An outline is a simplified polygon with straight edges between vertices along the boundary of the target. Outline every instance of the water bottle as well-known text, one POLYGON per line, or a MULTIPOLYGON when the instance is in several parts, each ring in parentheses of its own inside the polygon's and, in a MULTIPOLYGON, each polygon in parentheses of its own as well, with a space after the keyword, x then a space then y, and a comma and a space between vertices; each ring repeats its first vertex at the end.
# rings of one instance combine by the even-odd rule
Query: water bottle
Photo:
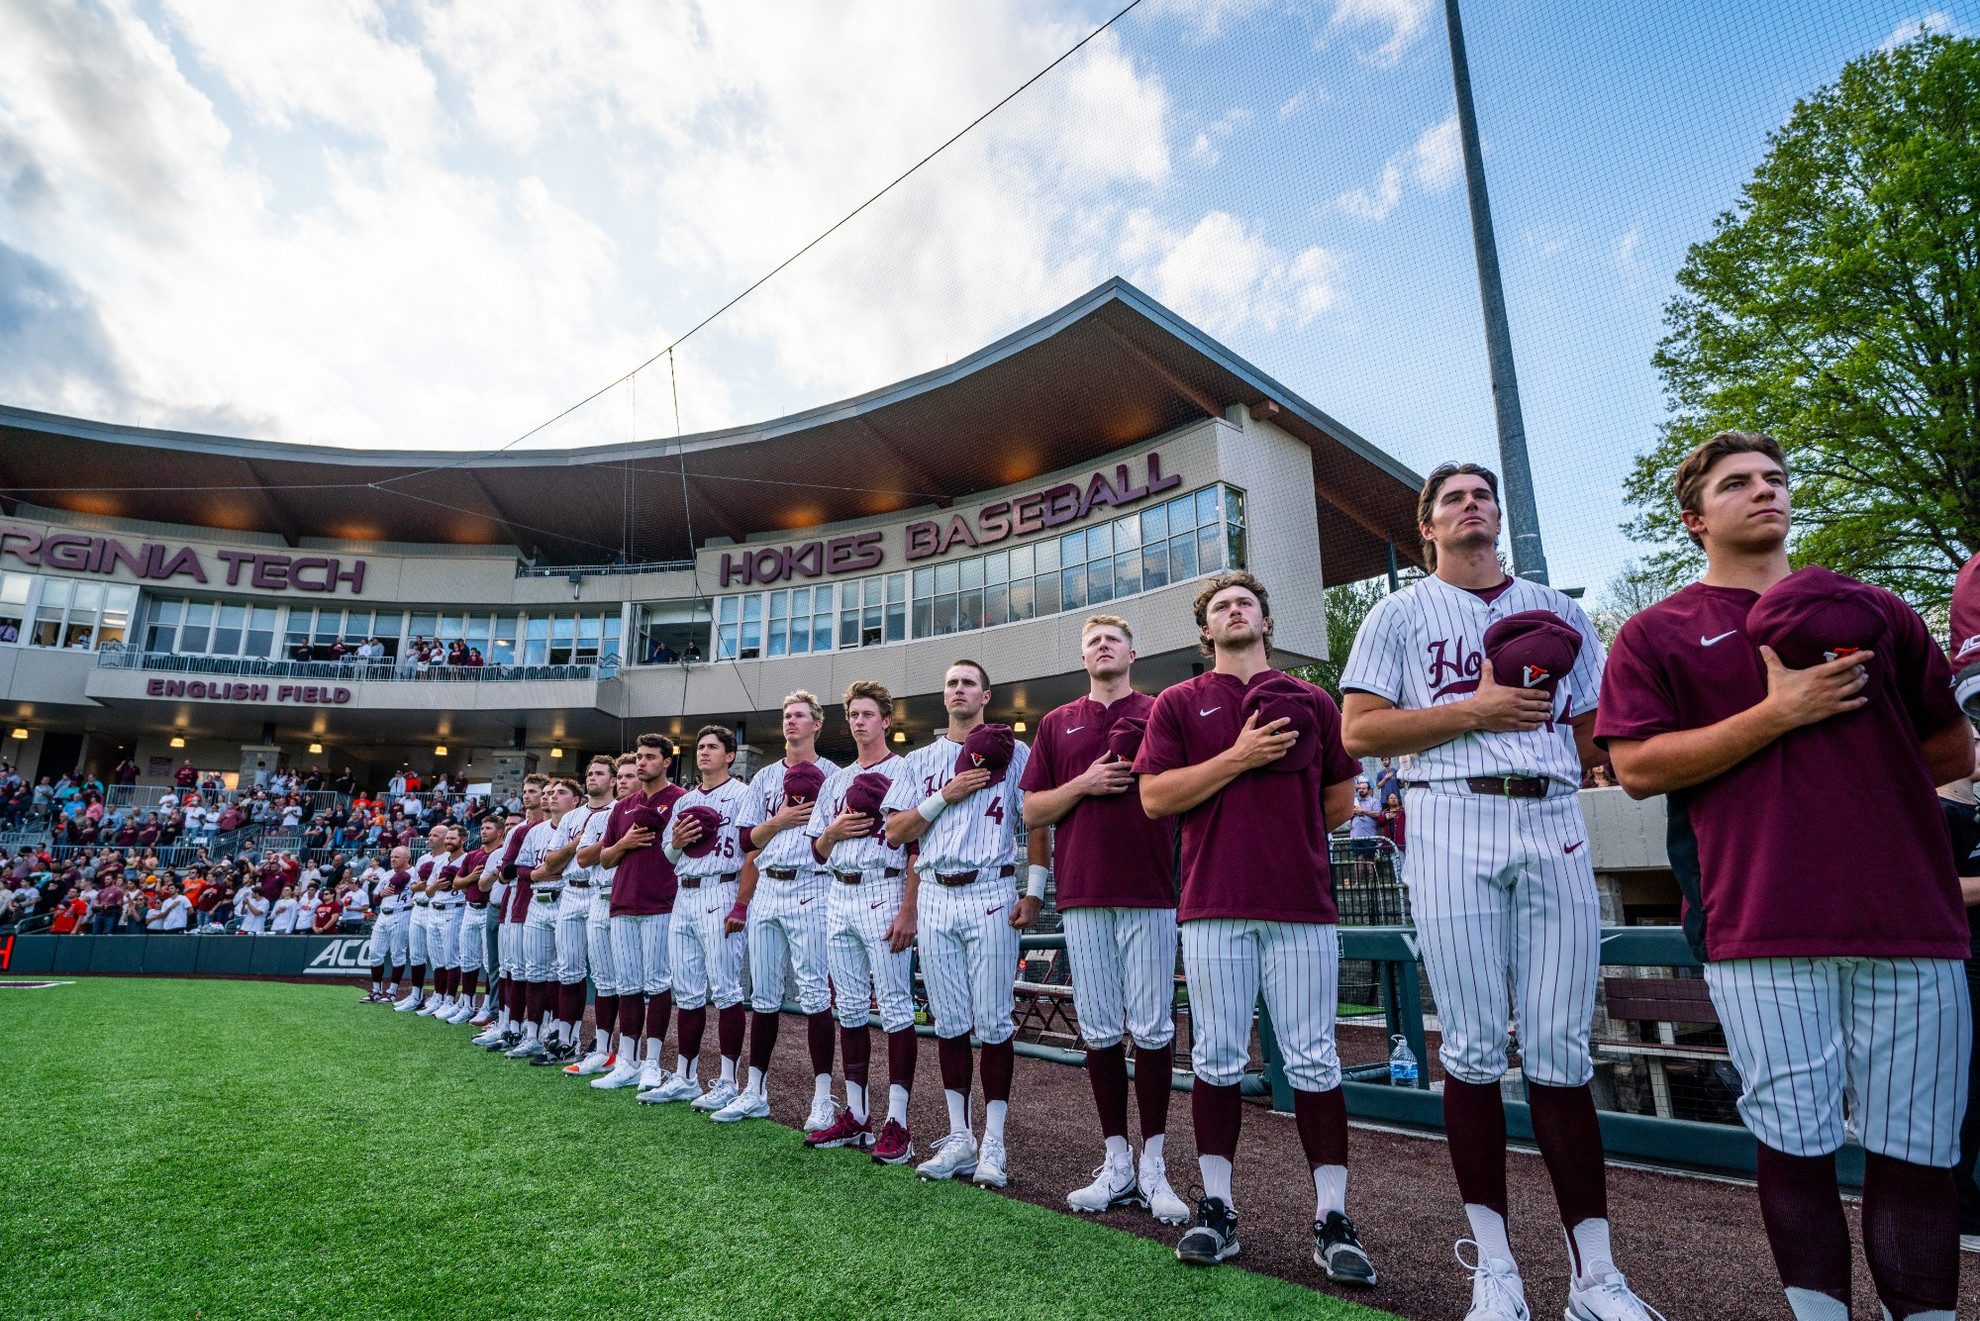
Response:
POLYGON ((1418 1062, 1402 1034, 1392 1036, 1393 1048, 1389 1058, 1389 1072, 1391 1086, 1415 1088, 1418 1078, 1418 1062))

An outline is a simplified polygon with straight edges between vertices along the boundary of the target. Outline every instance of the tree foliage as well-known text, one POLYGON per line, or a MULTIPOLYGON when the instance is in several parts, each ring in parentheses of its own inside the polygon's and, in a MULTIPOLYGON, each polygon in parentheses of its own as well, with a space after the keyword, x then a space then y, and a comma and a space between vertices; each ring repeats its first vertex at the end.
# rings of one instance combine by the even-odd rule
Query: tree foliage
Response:
POLYGON ((1344 669, 1355 637, 1368 614, 1388 592, 1386 577, 1380 577, 1328 587, 1323 592, 1329 654, 1327 659, 1308 666, 1294 668, 1291 672, 1325 689, 1338 703, 1341 699, 1340 676, 1344 669))
POLYGON ((1637 460, 1624 492, 1641 513, 1626 526, 1632 536, 1664 546, 1646 567, 1668 578, 1683 575, 1698 561, 1671 504, 1671 476, 1682 454, 1720 429, 1759 430, 1779 437, 1788 454, 1796 509, 1792 555, 1886 585, 1924 608, 1945 601, 1956 569, 1980 544, 1980 107, 1980 41, 1934 35, 1851 61, 1833 84, 1797 105, 1733 210, 1718 217, 1712 237, 1691 247, 1665 315, 1668 333, 1655 357, 1673 413, 1656 446, 1637 460))

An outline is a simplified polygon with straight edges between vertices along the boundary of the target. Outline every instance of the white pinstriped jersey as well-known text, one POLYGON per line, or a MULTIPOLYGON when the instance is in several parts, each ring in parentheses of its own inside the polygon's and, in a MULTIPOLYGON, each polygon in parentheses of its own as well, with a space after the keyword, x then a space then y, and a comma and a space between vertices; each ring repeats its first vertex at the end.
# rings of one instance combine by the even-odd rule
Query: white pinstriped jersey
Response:
MULTIPOLYGON (((845 810, 845 797, 854 779, 867 772, 880 774, 893 781, 906 769, 906 758, 891 755, 869 767, 862 767, 857 762, 832 772, 821 790, 818 802, 803 833, 809 841, 820 837, 835 818, 845 810)), ((830 868, 847 872, 904 867, 905 850, 888 846, 885 838, 883 810, 882 818, 869 835, 841 841, 834 846, 826 863, 830 868)))
POLYGON ((528 825, 516 857, 516 866, 534 869, 541 867, 543 859, 553 844, 556 827, 548 820, 528 825))
POLYGON ((693 806, 706 806, 719 813, 723 821, 716 846, 700 856, 684 855, 674 867, 677 877, 705 877, 726 875, 740 871, 746 853, 736 824, 751 790, 748 783, 732 776, 714 789, 690 788, 674 805, 668 829, 670 839, 673 826, 693 806))
MULTIPOLYGON (((750 791, 736 823, 741 830, 750 830, 766 821, 783 807, 785 796, 783 784, 787 763, 780 759, 758 771, 749 784, 750 791)), ((811 850, 810 838, 803 827, 780 831, 760 852, 756 860, 758 867, 798 868, 819 866, 811 850)), ((815 763, 829 781, 838 768, 834 762, 820 756, 815 763)))
MULTIPOLYGON (((586 830, 595 821, 599 823, 598 832, 602 838, 603 824, 610 816, 612 804, 608 802, 604 808, 593 808, 586 800, 564 816, 558 824, 547 852, 560 850, 575 841, 581 841, 586 830)), ((561 874, 562 880, 593 881, 592 869, 581 866, 573 855, 561 874)))
MULTIPOLYGON (((612 814, 612 803, 593 813, 585 823, 579 840, 581 849, 601 844, 612 814)), ((617 867, 593 866, 589 871, 594 893, 604 896, 609 896, 612 880, 616 873, 617 867)))
MULTIPOLYGON (((456 864, 458 860, 450 853, 429 853, 421 857, 414 867, 415 884, 423 888, 448 866, 456 864)), ((453 907, 464 902, 465 898, 459 891, 443 889, 435 892, 432 897, 432 903, 442 907, 453 907)))
MULTIPOLYGON (((917 869, 949 873, 998 867, 1016 861, 1015 828, 1022 811, 1022 792, 1018 786, 1031 751, 1025 743, 1015 742, 1005 778, 948 807, 921 836, 917 869)), ((913 810, 930 794, 939 791, 956 775, 955 766, 964 746, 945 735, 908 755, 883 805, 887 812, 913 810)))
POLYGON ((1385 598, 1374 607, 1359 630, 1341 678, 1342 689, 1367 692, 1411 711, 1463 699, 1475 691, 1483 660, 1483 635, 1494 622, 1519 612, 1546 609, 1580 632, 1583 644, 1573 670, 1557 685, 1554 723, 1525 733, 1469 732, 1436 747, 1400 759, 1400 773, 1408 781, 1442 781, 1478 776, 1547 776, 1572 786, 1580 785, 1582 770, 1568 718, 1595 710, 1599 698, 1604 657, 1602 644, 1578 603, 1553 588, 1518 578, 1489 603, 1473 592, 1447 584, 1433 575, 1385 598))

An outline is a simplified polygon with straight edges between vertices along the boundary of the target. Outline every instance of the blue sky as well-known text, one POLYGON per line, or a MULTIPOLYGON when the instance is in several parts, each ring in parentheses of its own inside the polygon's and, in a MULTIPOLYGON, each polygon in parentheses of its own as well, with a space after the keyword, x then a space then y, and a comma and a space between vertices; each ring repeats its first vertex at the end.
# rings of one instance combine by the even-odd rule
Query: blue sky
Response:
MULTIPOLYGON (((0 1, 0 400, 109 420, 357 446, 482 449, 506 444, 658 350, 1070 46, 1118 6, 1021 0, 1005 5, 562 6, 349 0, 262 6, 171 0, 0 1)), ((1442 9, 1434 0, 1151 0, 682 349, 675 365, 686 430, 754 420, 862 391, 957 358, 1113 275, 1124 275, 1419 471, 1446 457, 1496 458, 1469 232, 1458 164, 1442 9)), ((1598 589, 1627 554, 1618 485, 1664 412, 1650 358, 1683 253, 1736 198, 1775 125, 1849 59, 1923 26, 1971 30, 1974 5, 1872 2, 1610 5, 1471 0, 1465 17, 1533 460, 1554 582, 1598 589)), ((664 361, 524 443, 544 447, 673 433, 673 383, 664 361)))

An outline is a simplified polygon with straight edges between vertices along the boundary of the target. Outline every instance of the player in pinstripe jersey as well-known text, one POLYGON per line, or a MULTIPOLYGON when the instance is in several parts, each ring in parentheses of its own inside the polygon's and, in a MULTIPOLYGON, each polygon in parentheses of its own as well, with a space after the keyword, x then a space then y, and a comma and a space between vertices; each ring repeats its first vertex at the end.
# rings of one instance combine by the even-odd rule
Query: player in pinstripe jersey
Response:
POLYGON ((521 1042, 526 992, 521 976, 521 930, 530 902, 527 885, 519 881, 518 856, 531 830, 544 818, 543 795, 549 776, 533 772, 525 777, 521 793, 523 819, 509 827, 499 855, 490 862, 495 874, 490 901, 498 914, 497 951, 500 979, 497 998, 500 1009, 496 1023, 473 1042, 491 1051, 512 1049, 521 1042))
POLYGON ((502 819, 492 811, 479 822, 479 846, 463 857, 456 883, 463 896, 465 907, 459 939, 461 985, 458 998, 461 1004, 450 1021, 486 1027, 492 1012, 477 994, 478 981, 486 960, 486 940, 490 916, 490 894, 484 879, 490 859, 499 848, 504 829, 502 819))
POLYGON ((417 1013, 451 1023, 456 1010, 460 965, 460 933, 466 901, 457 884, 462 858, 464 833, 458 825, 444 825, 443 855, 435 855, 428 870, 430 903, 430 955, 434 972, 434 993, 417 1013))
POLYGON ((609 758, 594 757, 587 763, 583 787, 584 799, 559 821, 542 870, 562 880, 554 922, 555 983, 546 990, 553 1011, 552 1042, 545 1055, 532 1059, 532 1064, 565 1066, 578 1060, 577 1047, 586 998, 592 871, 577 859, 580 842, 587 826, 595 819, 608 816, 613 803, 613 768, 609 758))
POLYGON ((833 1025, 826 962, 826 902, 830 880, 814 856, 805 830, 825 781, 838 767, 816 754, 816 739, 824 721, 816 696, 801 689, 786 696, 780 712, 786 755, 757 772, 738 819, 746 848, 755 849, 754 875, 745 874, 737 902, 747 910, 745 933, 751 976, 750 1059, 746 1084, 737 1097, 710 1117, 719 1122, 769 1117, 765 1078, 780 1022, 787 954, 791 965, 800 1009, 805 1013, 815 1093, 803 1129, 807 1134, 829 1127, 834 1117, 830 1093, 833 1057, 833 1025))
POLYGON ((550 989, 554 982, 556 917, 562 882, 560 876, 545 867, 545 859, 556 843, 558 823, 576 807, 580 796, 577 785, 566 777, 552 777, 542 795, 547 818, 528 828, 515 858, 515 881, 528 895, 519 933, 520 979, 523 986, 522 1039, 505 1053, 509 1059, 532 1059, 548 1054, 551 1042, 544 1040, 551 1021, 550 989))
POLYGON ((587 821, 579 841, 578 862, 590 870, 592 880, 586 926, 587 961, 596 994, 594 1046, 584 1059, 565 1070, 577 1077, 608 1073, 617 1063, 612 1040, 619 1026, 621 990, 610 923, 611 891, 616 869, 601 864, 603 840, 617 802, 638 790, 635 756, 627 752, 615 758, 594 758, 610 769, 613 785, 611 802, 587 821))
POLYGON ((448 831, 445 825, 436 825, 428 831, 428 850, 414 866, 410 894, 413 905, 408 927, 408 951, 411 985, 410 994, 393 1006, 397 1012, 417 1012, 428 1008, 425 981, 430 965, 436 963, 441 941, 433 922, 433 902, 439 879, 439 868, 446 858, 448 831))
POLYGON ((1400 757, 1411 840, 1404 867, 1419 944, 1439 1012, 1448 1144, 1476 1256, 1470 1318, 1505 1321, 1526 1316, 1525 1292, 1507 1236, 1506 1122, 1500 1088, 1511 1042, 1506 1009, 1512 1007, 1534 1130, 1549 1170, 1569 1251, 1571 1275, 1567 1315, 1575 1321, 1648 1321, 1612 1258, 1606 1200, 1605 1158, 1592 1093, 1590 1033, 1600 961, 1600 908, 1577 792, 1584 768, 1605 760, 1592 741, 1603 664, 1601 643, 1578 604, 1549 586, 1508 576, 1496 557, 1501 521, 1496 475, 1475 464, 1444 464, 1430 473, 1419 495, 1418 523, 1432 574, 1377 603, 1361 626, 1342 676, 1344 740, 1356 756, 1400 757), (1560 629, 1568 665, 1494 664, 1495 624, 1537 611, 1560 629))
POLYGON ((1240 1251, 1231 1179, 1242 1113, 1239 1088, 1249 1051, 1255 1005, 1261 996, 1272 1019, 1293 1095, 1296 1124, 1316 1192, 1313 1259, 1334 1282, 1372 1287, 1378 1277, 1346 1211, 1347 1117, 1334 1038, 1339 952, 1326 833, 1348 817, 1358 766, 1340 743, 1338 711, 1324 690, 1270 668, 1271 616, 1266 588, 1247 571, 1214 576, 1197 593, 1193 611, 1212 670, 1166 689, 1156 701, 1135 765, 1143 807, 1151 817, 1181 817, 1183 883, 1179 914, 1193 1035, 1192 1107, 1204 1195, 1176 1253, 1186 1265, 1213 1266, 1240 1251))
POLYGON ((1019 953, 1018 927, 1031 921, 1017 907, 1015 827, 1022 810, 1021 780, 1030 750, 1012 738, 1008 727, 986 724, 983 713, 992 695, 986 669, 975 661, 958 660, 945 673, 946 734, 908 756, 885 800, 887 843, 898 848, 919 841, 917 892, 896 921, 916 925, 922 971, 934 1017, 951 1131, 916 1171, 929 1180, 967 1176, 980 1185, 1002 1187, 1009 1182, 1004 1127, 1014 1068, 1014 985, 1019 953), (985 1130, 980 1145, 972 1135, 969 1114, 972 1028, 981 1042, 985 1130))
POLYGON ((595 864, 613 870, 613 888, 610 904, 614 967, 621 987, 619 1059, 611 1071, 591 1082, 594 1088, 607 1091, 636 1085, 643 1093, 660 1091, 673 1077, 662 1064, 666 1026, 673 1007, 668 951, 679 886, 661 839, 670 827, 673 807, 685 792, 667 778, 676 749, 670 737, 648 732, 637 737, 633 754, 636 785, 615 804, 601 841, 595 864))
POLYGON ((847 688, 842 703, 857 753, 856 762, 835 772, 822 788, 806 832, 811 837, 813 854, 833 879, 827 901, 827 958, 839 1024, 846 1104, 832 1125, 805 1138, 815 1148, 871 1147, 875 1163, 902 1165, 915 1157, 907 1114, 918 1052, 912 992, 912 952, 917 876, 906 868, 904 851, 887 843, 881 803, 907 762, 888 750, 894 700, 886 687, 871 681, 857 681, 847 688), (889 1089, 887 1116, 875 1141, 868 1107, 870 1054, 869 1003, 876 1007, 888 1041, 889 1089))
POLYGON ((1173 822, 1151 820, 1142 808, 1129 758, 1112 743, 1117 730, 1136 746, 1155 700, 1132 689, 1133 634, 1126 620, 1105 614, 1091 617, 1082 627, 1082 662, 1091 682, 1088 695, 1043 717, 1024 775, 1024 815, 1036 842, 1051 826, 1060 912, 1071 963, 1074 1002, 1107 1154, 1092 1184, 1068 1194, 1068 1204, 1077 1211, 1102 1212, 1120 1205, 1146 1205, 1161 1222, 1185 1223, 1190 1211, 1169 1186, 1163 1154, 1174 1063, 1174 976, 1178 949, 1173 822), (1127 1137, 1128 1074, 1123 1027, 1135 1043, 1135 1087, 1144 1146, 1138 1170, 1127 1137))
POLYGON ((392 1003, 398 980, 405 970, 409 944, 408 927, 412 905, 408 889, 410 885, 410 850, 398 845, 390 853, 388 874, 378 882, 373 903, 376 915, 369 943, 372 953, 373 993, 365 999, 374 1003, 392 1003))
POLYGON ((1952 694, 1952 669, 1917 613, 1894 595, 1812 565, 1792 573, 1786 546, 1791 514, 1787 469, 1779 443, 1757 433, 1723 432, 1693 450, 1675 469, 1675 502, 1686 530, 1706 555, 1703 579, 1629 618, 1613 645, 1596 730, 1631 796, 1668 795, 1671 865, 1685 894, 1685 922, 1743 1084, 1739 1113, 1758 1140, 1758 1200, 1777 1267, 1797 1321, 1847 1321, 1853 1257, 1834 1166, 1848 1112, 1865 1151, 1862 1211, 1865 1255, 1885 1316, 1952 1317, 1959 1290, 1958 1202, 1954 1178, 1973 1024, 1962 962, 1971 949, 1956 864, 1933 787, 1972 773, 1972 733, 1952 694))
POLYGON ((733 729, 709 724, 698 731, 695 745, 699 783, 676 801, 664 848, 667 861, 673 865, 680 889, 669 934, 668 955, 678 1019, 678 1068, 657 1090, 642 1093, 639 1100, 661 1103, 688 1098, 697 1111, 720 1111, 738 1096, 737 1070, 747 1022, 741 999, 740 973, 744 946, 739 895, 749 853, 737 823, 748 796, 749 784, 730 775, 738 747, 733 729), (720 1077, 705 1092, 699 1083, 699 1055, 710 1002, 717 1012, 720 1077))

